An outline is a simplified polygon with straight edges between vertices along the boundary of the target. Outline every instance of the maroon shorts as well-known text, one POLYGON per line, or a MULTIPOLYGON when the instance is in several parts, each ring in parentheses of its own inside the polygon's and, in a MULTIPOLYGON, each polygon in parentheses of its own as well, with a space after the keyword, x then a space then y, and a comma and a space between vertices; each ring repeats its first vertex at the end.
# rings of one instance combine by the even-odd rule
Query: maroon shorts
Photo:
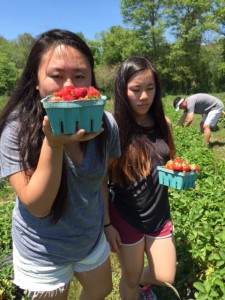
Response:
POLYGON ((120 215, 113 204, 114 203, 109 203, 109 207, 111 222, 113 225, 118 231, 120 235, 121 239, 121 244, 135 244, 142 240, 144 237, 155 238, 164 238, 169 237, 173 235, 174 228, 173 224, 171 220, 168 220, 165 224, 160 230, 161 231, 154 232, 144 233, 128 224, 120 215))

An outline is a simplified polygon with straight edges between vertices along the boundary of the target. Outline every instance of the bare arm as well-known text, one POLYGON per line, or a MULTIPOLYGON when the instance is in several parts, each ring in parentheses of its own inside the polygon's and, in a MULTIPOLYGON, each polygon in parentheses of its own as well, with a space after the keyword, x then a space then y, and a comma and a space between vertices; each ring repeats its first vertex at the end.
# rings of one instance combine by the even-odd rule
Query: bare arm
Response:
POLYGON ((188 114, 187 119, 185 123, 185 127, 186 127, 190 126, 193 121, 194 117, 194 112, 192 112, 188 114))
POLYGON ((171 120, 166 116, 165 117, 166 121, 169 128, 171 132, 171 135, 173 133, 172 124, 171 120))
POLYGON ((92 134, 87 134, 82 130, 73 135, 53 135, 50 126, 47 116, 45 117, 43 123, 43 129, 45 136, 42 146, 38 163, 37 168, 30 172, 33 172, 32 176, 28 179, 25 175, 24 171, 19 172, 9 176, 9 179, 11 184, 21 201, 34 216, 41 217, 47 216, 50 212, 58 192, 61 180, 63 155, 64 144, 70 143, 76 141, 89 140, 100 133, 92 134))
MULTIPOLYGON (((110 225, 104 228, 105 234, 108 241, 111 247, 111 251, 119 253, 120 252, 119 248, 120 244, 121 241, 120 236, 116 228, 112 225, 111 224, 109 212, 109 198, 108 179, 108 174, 107 174, 104 179, 101 187, 102 195, 104 203, 104 225, 110 224, 110 225)), ((109 166, 111 161, 111 159, 109 162, 109 166)))
POLYGON ((187 112, 183 112, 183 114, 177 124, 179 125, 183 125, 183 124, 185 121, 187 116, 187 112))
POLYGON ((55 148, 50 147, 47 142, 45 137, 42 147, 38 164, 36 169, 33 173, 29 181, 24 172, 19 172, 10 176, 9 179, 12 186, 22 202, 32 214, 38 217, 43 217, 49 214, 53 203, 56 197, 60 184, 61 178, 62 164, 63 150, 63 146, 55 148))

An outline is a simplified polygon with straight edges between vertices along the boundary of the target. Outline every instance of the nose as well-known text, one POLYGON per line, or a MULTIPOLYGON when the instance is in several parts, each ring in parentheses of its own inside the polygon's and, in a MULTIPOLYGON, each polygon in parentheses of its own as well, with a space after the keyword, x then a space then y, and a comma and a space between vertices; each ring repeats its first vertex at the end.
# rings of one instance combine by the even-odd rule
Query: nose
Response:
POLYGON ((68 77, 64 83, 64 86, 67 86, 74 85, 72 80, 69 78, 68 77))
POLYGON ((144 100, 148 99, 148 95, 146 91, 142 91, 141 93, 140 100, 144 100))

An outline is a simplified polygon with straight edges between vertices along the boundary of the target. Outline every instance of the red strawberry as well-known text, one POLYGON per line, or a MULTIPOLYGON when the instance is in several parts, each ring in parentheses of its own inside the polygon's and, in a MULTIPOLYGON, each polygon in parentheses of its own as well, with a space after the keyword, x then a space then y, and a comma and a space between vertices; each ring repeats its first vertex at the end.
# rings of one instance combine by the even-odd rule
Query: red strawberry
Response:
POLYGON ((74 86, 72 85, 68 85, 70 86, 66 86, 65 89, 68 94, 73 95, 74 86))
POLYGON ((54 91, 53 96, 58 97, 62 97, 63 94, 60 90, 59 92, 55 92, 54 91))
POLYGON ((182 164, 184 161, 184 160, 178 157, 174 159, 174 162, 177 162, 182 164))
POLYGON ((53 96, 57 97, 61 97, 63 98, 67 96, 68 95, 73 95, 72 92, 74 88, 74 86, 72 85, 67 86, 63 87, 60 91, 53 93, 53 96))
POLYGON ((73 96, 69 94, 65 95, 63 95, 62 98, 63 101, 73 101, 74 100, 74 96, 73 96))
POLYGON ((178 161, 173 161, 173 169, 174 171, 178 171, 181 172, 183 170, 182 163, 178 161))
POLYGON ((88 88, 88 92, 86 98, 89 99, 101 99, 101 95, 99 91, 92 86, 91 86, 88 88))
POLYGON ((200 168, 197 164, 195 167, 195 171, 198 172, 200 171, 200 168))
POLYGON ((85 98, 87 94, 88 90, 86 87, 82 87, 80 88, 74 88, 72 92, 75 98, 76 99, 85 98))
POLYGON ((173 170, 173 160, 169 160, 168 162, 167 160, 166 167, 168 169, 173 170))
POLYGON ((190 169, 190 164, 186 162, 183 162, 182 166, 183 168, 183 172, 190 172, 191 168, 190 169))

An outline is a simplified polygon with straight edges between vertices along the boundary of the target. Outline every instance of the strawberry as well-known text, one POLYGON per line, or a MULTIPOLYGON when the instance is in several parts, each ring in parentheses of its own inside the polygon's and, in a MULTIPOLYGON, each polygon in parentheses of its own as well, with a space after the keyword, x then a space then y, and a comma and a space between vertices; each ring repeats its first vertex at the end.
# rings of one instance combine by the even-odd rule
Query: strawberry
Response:
POLYGON ((184 161, 184 160, 178 157, 174 159, 174 162, 177 162, 182 164, 184 161))
POLYGON ((90 88, 83 87, 79 87, 79 88, 72 85, 68 85, 70 86, 64 86, 60 91, 56 92, 53 93, 52 101, 59 101, 63 100, 65 101, 80 100, 97 99, 101 99, 101 95, 99 91, 92 86, 88 87, 90 88))
POLYGON ((173 164, 173 169, 174 171, 178 171, 181 172, 183 170, 182 163, 178 161, 175 161, 174 159, 173 164))
POLYGON ((72 95, 71 92, 72 91, 74 87, 71 85, 70 86, 66 86, 61 89, 60 91, 53 93, 53 95, 57 97, 61 97, 65 96, 69 94, 72 95))
POLYGON ((168 169, 173 170, 173 160, 169 160, 169 162, 168 160, 165 167, 168 169))
POLYGON ((197 164, 195 167, 195 171, 198 172, 200 171, 200 168, 197 164))
POLYGON ((91 85, 88 89, 87 95, 86 98, 89 99, 101 99, 101 95, 99 91, 92 86, 91 85))
POLYGON ((63 101, 73 101, 74 100, 74 96, 73 96, 69 94, 65 95, 63 95, 62 100, 63 101))
POLYGON ((58 97, 62 98, 63 96, 63 92, 61 91, 57 91, 59 92, 54 92, 53 95, 54 97, 58 97))
POLYGON ((178 157, 173 160, 172 159, 168 161, 167 162, 165 166, 166 168, 167 169, 176 171, 181 172, 183 171, 184 173, 192 171, 199 172, 200 168, 199 166, 195 164, 191 164, 182 159, 178 157))
POLYGON ((183 172, 190 172, 191 168, 190 169, 190 164, 186 162, 183 162, 182 166, 183 168, 183 172))
POLYGON ((85 98, 87 94, 88 90, 86 87, 83 87, 79 88, 74 88, 72 92, 75 99, 85 98))

